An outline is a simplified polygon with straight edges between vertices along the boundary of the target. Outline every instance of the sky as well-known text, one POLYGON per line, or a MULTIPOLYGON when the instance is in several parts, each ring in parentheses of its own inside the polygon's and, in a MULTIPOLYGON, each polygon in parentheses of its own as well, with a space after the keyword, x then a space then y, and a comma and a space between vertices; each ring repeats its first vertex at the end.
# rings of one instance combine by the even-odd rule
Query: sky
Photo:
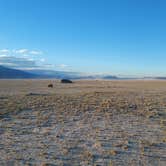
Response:
POLYGON ((0 0, 0 65, 23 69, 49 69, 93 73, 108 73, 113 75, 132 76, 166 76, 166 1, 164 0, 0 0))

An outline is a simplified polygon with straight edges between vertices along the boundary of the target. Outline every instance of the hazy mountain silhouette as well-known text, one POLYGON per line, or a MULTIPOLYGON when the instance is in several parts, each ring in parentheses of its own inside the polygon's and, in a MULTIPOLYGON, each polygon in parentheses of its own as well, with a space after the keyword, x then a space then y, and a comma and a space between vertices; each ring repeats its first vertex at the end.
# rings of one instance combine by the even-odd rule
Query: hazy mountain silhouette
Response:
POLYGON ((9 67, 0 66, 0 79, 11 79, 9 78, 13 79, 11 78, 15 79, 13 78, 17 79, 21 78, 19 79, 24 78, 37 78, 38 76, 34 74, 30 73, 20 70, 8 68, 9 67))
MULTIPOLYGON (((7 67, 0 65, 0 79, 36 79, 56 79, 111 79, 120 79, 119 77, 111 75, 94 75, 96 74, 87 75, 83 73, 75 72, 62 71, 46 70, 32 69, 34 70, 23 70, 15 69, 7 67)), ((166 77, 144 77, 141 79, 160 79, 165 80, 166 78, 166 77)), ((138 79, 136 78, 120 78, 123 79, 138 79)))

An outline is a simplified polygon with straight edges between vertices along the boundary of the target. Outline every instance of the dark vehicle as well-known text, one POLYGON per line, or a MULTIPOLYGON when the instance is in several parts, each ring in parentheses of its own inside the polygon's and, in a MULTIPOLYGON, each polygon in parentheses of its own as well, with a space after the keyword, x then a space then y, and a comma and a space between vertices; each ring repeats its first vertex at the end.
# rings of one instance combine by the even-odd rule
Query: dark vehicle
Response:
POLYGON ((71 80, 67 79, 63 79, 62 78, 61 83, 73 83, 71 80))
POLYGON ((53 88, 53 84, 48 84, 49 89, 50 88, 53 88))

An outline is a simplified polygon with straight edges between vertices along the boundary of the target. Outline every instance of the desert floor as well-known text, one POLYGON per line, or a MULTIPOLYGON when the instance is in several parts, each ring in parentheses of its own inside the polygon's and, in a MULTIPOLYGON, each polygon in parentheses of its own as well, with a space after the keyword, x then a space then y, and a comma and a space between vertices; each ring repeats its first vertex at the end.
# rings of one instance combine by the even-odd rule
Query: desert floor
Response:
POLYGON ((15 166, 23 165, 52 166, 50 165, 65 166, 92 166, 119 166, 123 165, 144 166, 166 166, 166 81, 147 81, 143 80, 131 81, 105 81, 101 80, 93 81, 88 80, 76 81, 72 84, 62 84, 57 80, 0 80, 0 165, 17 165, 15 166), (54 87, 50 88, 46 87, 49 83, 53 83, 54 87))

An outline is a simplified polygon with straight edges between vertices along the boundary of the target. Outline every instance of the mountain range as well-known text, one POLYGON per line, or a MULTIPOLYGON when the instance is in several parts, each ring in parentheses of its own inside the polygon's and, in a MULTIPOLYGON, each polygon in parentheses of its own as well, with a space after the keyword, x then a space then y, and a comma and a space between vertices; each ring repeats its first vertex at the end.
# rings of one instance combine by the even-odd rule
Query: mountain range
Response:
MULTIPOLYGON (((113 80, 122 79, 137 79, 139 78, 132 78, 126 77, 121 78, 116 76, 105 74, 88 74, 76 72, 63 71, 47 70, 35 69, 27 70, 23 70, 11 68, 4 66, 0 65, 0 79, 65 79, 63 78, 68 79, 109 79, 113 80)), ((144 77, 138 79, 145 79, 145 80, 154 79, 166 80, 166 77, 144 77)))
POLYGON ((48 70, 41 70, 37 69, 27 70, 22 70, 10 68, 4 66, 0 66, 0 79, 52 79, 72 79, 118 79, 118 77, 109 75, 88 75, 83 73, 75 72, 60 71, 48 70))
POLYGON ((0 79, 15 79, 30 78, 37 78, 38 76, 34 74, 26 72, 21 70, 8 68, 9 67, 0 66, 0 79))

